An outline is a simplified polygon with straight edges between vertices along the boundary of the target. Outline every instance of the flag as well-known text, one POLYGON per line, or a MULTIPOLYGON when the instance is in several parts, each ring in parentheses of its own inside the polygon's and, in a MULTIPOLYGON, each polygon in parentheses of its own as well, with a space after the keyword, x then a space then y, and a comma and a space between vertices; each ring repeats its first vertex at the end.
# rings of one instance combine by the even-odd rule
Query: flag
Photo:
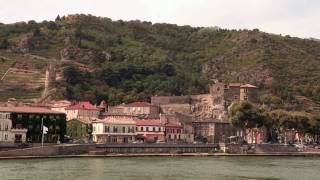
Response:
POLYGON ((48 130, 49 129, 45 126, 43 126, 43 134, 47 134, 48 130))

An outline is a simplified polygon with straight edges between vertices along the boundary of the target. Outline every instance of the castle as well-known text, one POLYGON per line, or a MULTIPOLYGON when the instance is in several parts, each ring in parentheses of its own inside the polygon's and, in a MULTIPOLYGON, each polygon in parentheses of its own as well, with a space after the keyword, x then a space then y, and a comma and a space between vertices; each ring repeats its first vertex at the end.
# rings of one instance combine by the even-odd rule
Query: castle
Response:
POLYGON ((194 129, 195 140, 208 142, 211 143, 226 142, 226 138, 237 134, 227 119, 227 109, 234 101, 249 101, 256 104, 258 100, 258 88, 250 84, 232 83, 222 83, 217 81, 211 86, 208 94, 181 96, 155 96, 151 98, 151 104, 158 106, 163 114, 172 115, 181 114, 192 118, 192 125, 194 129))

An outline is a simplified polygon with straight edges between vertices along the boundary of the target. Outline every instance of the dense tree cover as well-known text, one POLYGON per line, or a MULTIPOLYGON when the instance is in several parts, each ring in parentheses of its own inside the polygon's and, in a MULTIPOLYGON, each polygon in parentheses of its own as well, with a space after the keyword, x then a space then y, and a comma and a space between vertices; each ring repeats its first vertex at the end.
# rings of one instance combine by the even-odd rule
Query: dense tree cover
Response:
POLYGON ((231 105, 228 110, 230 116, 230 120, 234 127, 243 130, 248 129, 250 130, 263 127, 267 129, 269 133, 269 140, 273 142, 283 142, 284 137, 286 132, 294 130, 294 131, 299 137, 301 142, 307 133, 311 137, 314 142, 319 142, 320 128, 320 116, 307 113, 303 111, 287 111, 279 109, 271 111, 267 111, 256 107, 252 104, 248 102, 236 102, 231 105))
POLYGON ((71 119, 73 120, 67 121, 66 126, 67 127, 66 134, 70 139, 75 140, 81 140, 88 141, 90 137, 92 132, 92 128, 91 125, 86 124, 76 119, 71 119))
POLYGON ((22 41, 27 39, 27 45, 31 47, 28 53, 59 60, 58 65, 62 70, 65 80, 57 84, 59 91, 56 96, 76 100, 90 100, 94 102, 104 99, 108 100, 110 104, 140 100, 147 100, 153 95, 175 95, 206 93, 212 78, 227 82, 248 82, 258 85, 261 91, 261 102, 277 107, 297 110, 299 106, 292 107, 287 104, 295 104, 295 95, 303 95, 315 101, 320 101, 320 43, 315 41, 267 34, 256 29, 251 31, 245 30, 227 30, 218 28, 202 27, 179 26, 172 24, 165 24, 136 21, 113 21, 107 18, 96 17, 89 15, 73 15, 67 17, 58 15, 55 21, 45 21, 38 23, 31 21, 5 25, 0 23, 0 50, 12 50, 12 54, 19 53, 19 47, 22 41))

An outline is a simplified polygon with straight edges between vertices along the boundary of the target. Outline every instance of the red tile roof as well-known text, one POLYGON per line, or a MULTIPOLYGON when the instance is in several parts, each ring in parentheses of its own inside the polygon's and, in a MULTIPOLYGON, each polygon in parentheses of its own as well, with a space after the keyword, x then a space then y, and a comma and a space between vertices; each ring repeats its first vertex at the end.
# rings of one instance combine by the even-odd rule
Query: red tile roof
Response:
POLYGON ((153 106, 148 102, 131 102, 133 103, 126 104, 123 106, 130 107, 148 107, 153 106))
POLYGON ((89 102, 81 102, 77 104, 69 107, 69 108, 66 109, 69 110, 74 109, 78 109, 93 110, 97 110, 98 112, 98 109, 89 102))
POLYGON ((160 120, 156 119, 150 119, 146 120, 136 120, 137 126, 162 126, 165 124, 162 124, 160 120))
POLYGON ((167 126, 165 127, 174 128, 182 128, 182 125, 178 123, 170 122, 164 126, 167 126))

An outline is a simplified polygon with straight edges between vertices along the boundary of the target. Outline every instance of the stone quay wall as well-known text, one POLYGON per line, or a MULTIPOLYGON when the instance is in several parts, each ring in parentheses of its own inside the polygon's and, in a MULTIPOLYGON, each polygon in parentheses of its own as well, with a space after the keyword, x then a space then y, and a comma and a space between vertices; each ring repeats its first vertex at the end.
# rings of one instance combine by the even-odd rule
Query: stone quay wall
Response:
POLYGON ((88 153, 90 149, 94 147, 94 145, 58 145, 54 146, 51 146, 37 147, 21 149, 10 150, 4 151, 0 151, 0 157, 10 157, 29 156, 50 156, 69 155, 73 155, 86 154, 88 153))
POLYGON ((218 145, 212 144, 195 145, 181 144, 151 144, 147 145, 141 144, 136 144, 134 145, 97 145, 95 150, 88 153, 91 155, 96 155, 117 154, 137 154, 141 153, 150 154, 154 153, 156 154, 167 153, 172 154, 193 153, 209 153, 216 152, 218 149, 218 145))
POLYGON ((226 149, 226 153, 235 154, 258 154, 271 153, 269 154, 276 153, 287 153, 298 152, 298 149, 295 147, 286 145, 274 144, 250 144, 246 145, 232 144, 227 144, 225 145, 226 149))

